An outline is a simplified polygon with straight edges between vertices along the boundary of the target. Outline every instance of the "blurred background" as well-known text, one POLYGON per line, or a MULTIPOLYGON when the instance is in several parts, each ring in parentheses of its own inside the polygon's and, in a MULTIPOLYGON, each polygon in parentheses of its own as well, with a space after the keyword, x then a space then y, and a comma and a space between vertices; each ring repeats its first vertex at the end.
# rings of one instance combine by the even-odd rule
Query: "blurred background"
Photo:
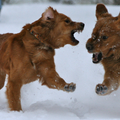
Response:
POLYGON ((0 1, 2 1, 2 4, 11 4, 26 3, 30 3, 35 2, 33 3, 38 2, 47 3, 48 2, 52 2, 64 4, 93 4, 102 3, 110 5, 120 5, 120 0, 1 0, 0 1))

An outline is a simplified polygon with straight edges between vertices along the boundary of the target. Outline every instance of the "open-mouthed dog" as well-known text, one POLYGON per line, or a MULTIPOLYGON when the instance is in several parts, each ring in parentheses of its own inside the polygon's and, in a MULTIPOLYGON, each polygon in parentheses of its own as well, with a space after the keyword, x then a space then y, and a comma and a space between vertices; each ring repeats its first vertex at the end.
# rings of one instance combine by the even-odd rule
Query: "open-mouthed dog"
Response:
POLYGON ((73 22, 70 18, 63 14, 59 13, 51 7, 49 7, 42 15, 42 17, 36 21, 31 24, 28 24, 24 26, 22 31, 19 33, 15 34, 11 33, 1 34, 0 37, 0 90, 4 85, 4 83, 6 74, 8 74, 8 78, 7 89, 6 93, 10 109, 19 111, 22 110, 20 98, 20 91, 23 84, 25 84, 29 83, 38 79, 44 85, 48 86, 50 88, 61 90, 69 92, 73 92, 77 86, 73 83, 66 83, 58 74, 55 69, 54 57, 55 53, 55 49, 62 47, 67 44, 73 45, 74 46, 78 44, 80 42, 74 37, 74 33, 82 31, 84 27, 84 23, 80 22, 73 22))
POLYGON ((118 16, 114 17, 110 14, 104 4, 98 4, 96 8, 96 12, 97 22, 94 29, 93 28, 92 36, 93 37, 89 38, 86 44, 86 47, 89 53, 93 53, 93 63, 97 63, 101 62, 104 67, 105 72, 104 79, 103 83, 96 86, 96 93, 100 95, 106 95, 110 93, 115 90, 117 90, 120 84, 120 13, 118 16))

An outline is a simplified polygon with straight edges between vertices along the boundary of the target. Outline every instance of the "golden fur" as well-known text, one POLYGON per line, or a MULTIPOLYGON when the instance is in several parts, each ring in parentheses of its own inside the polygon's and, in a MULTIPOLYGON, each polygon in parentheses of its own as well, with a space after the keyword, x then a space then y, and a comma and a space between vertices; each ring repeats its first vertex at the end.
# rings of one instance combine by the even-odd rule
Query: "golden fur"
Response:
POLYGON ((105 73, 103 83, 96 86, 96 93, 100 95, 106 95, 110 93, 115 90, 117 90, 120 84, 120 13, 118 16, 114 17, 110 14, 104 4, 98 4, 96 8, 96 12, 97 22, 94 28, 92 33, 92 37, 88 39, 87 44, 86 42, 86 47, 88 50, 88 52, 93 53, 93 61, 94 63, 98 63, 101 62, 104 67, 105 73))
POLYGON ((8 74, 8 78, 7 89, 6 93, 10 109, 11 110, 15 110, 19 111, 22 110, 20 98, 20 90, 23 84, 29 83, 38 79, 42 82, 42 85, 46 85, 50 88, 61 90, 69 92, 73 92, 77 86, 73 83, 69 83, 71 84, 66 83, 58 74, 55 69, 55 65, 54 60, 55 51, 54 49, 62 47, 67 44, 76 45, 80 42, 74 38, 74 33, 78 31, 82 31, 84 27, 84 24, 80 22, 73 22, 70 18, 63 14, 59 13, 51 7, 49 7, 42 15, 42 17, 38 20, 30 24, 25 25, 20 33, 16 34, 9 33, 3 34, 0 35, 0 90, 4 85, 4 83, 6 74, 8 74))

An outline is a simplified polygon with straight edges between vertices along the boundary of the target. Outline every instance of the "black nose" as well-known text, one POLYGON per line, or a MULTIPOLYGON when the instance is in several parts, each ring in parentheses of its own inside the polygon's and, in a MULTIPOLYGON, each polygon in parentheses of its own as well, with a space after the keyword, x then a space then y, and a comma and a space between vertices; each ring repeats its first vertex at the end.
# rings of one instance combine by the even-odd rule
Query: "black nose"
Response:
POLYGON ((93 45, 89 43, 88 44, 87 42, 86 47, 89 52, 92 52, 93 48, 93 45))
POLYGON ((80 23, 80 25, 83 29, 85 25, 84 23, 80 23))

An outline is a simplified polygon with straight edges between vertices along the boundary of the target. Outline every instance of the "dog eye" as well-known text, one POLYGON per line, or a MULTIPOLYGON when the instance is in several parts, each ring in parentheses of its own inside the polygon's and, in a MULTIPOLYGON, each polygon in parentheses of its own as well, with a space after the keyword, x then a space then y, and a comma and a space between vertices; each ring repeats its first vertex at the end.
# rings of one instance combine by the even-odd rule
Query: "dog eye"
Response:
POLYGON ((102 39, 105 40, 109 37, 106 36, 102 36, 102 39))
POLYGON ((70 23, 70 20, 68 19, 65 20, 66 23, 70 23))

